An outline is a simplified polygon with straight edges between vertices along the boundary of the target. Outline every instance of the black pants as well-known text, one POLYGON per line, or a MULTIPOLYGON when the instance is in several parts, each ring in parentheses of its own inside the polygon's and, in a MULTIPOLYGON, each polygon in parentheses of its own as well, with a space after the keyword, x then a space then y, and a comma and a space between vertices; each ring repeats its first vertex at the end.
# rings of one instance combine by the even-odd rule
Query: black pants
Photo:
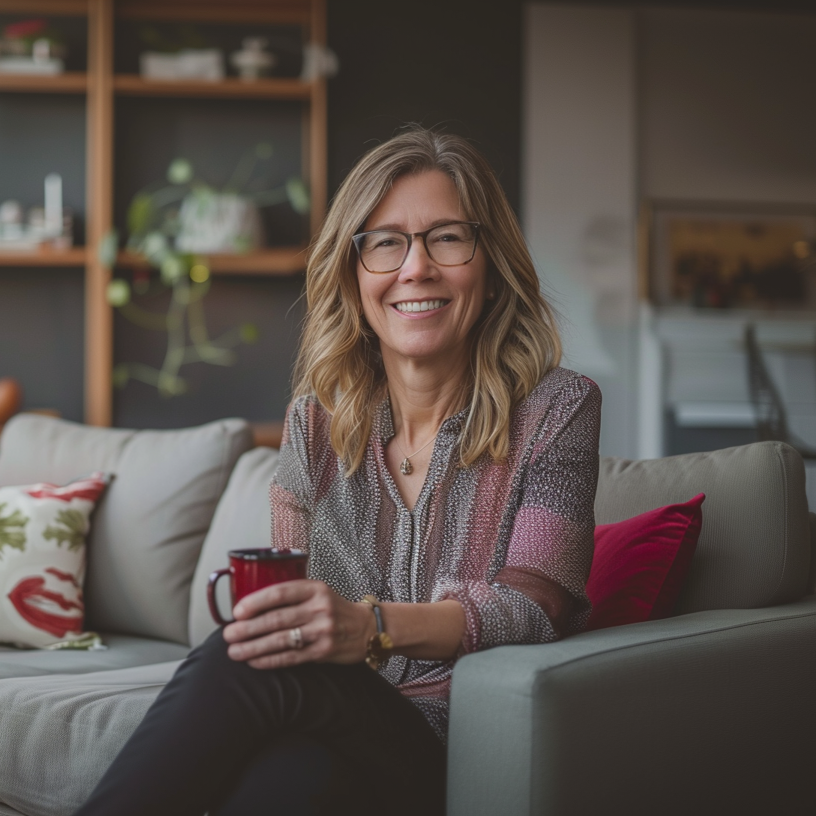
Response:
POLYGON ((309 814, 352 814, 375 810, 397 814, 444 814, 445 749, 420 712, 385 680, 365 665, 307 664, 287 669, 257 670, 229 658, 220 629, 191 653, 159 696, 77 816, 200 816, 208 811, 211 816, 305 816, 309 814))

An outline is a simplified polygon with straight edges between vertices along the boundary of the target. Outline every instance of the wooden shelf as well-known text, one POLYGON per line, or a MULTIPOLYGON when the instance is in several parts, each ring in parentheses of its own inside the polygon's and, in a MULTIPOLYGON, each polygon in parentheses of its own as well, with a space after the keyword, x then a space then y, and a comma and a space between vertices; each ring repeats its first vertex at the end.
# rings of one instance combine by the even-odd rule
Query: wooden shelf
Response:
POLYGON ((0 267, 15 267, 24 266, 47 267, 84 267, 87 260, 87 252, 84 246, 62 250, 55 250, 43 248, 32 251, 8 251, 0 250, 0 267))
MULTIPOLYGON (((203 256, 213 275, 231 275, 284 276, 302 272, 306 265, 306 247, 297 246, 291 247, 268 248, 244 254, 233 255, 219 254, 203 256)), ((149 266, 143 257, 133 252, 120 252, 117 257, 117 265, 137 268, 149 266)))
POLYGON ((82 16, 86 16, 88 12, 88 0, 0 0, 0 13, 5 13, 33 15, 82 16))
POLYGON ((265 0, 241 0, 237 2, 224 3, 217 0, 171 0, 167 2, 160 0, 118 0, 116 16, 123 18, 158 21, 199 22, 220 22, 232 24, 250 23, 274 25, 295 25, 308 26, 311 21, 311 11, 309 3, 302 0, 277 0, 273 5, 265 0))
POLYGON ((87 91, 88 81, 87 74, 83 72, 67 72, 57 75, 45 75, 6 73, 0 73, 0 91, 21 92, 57 93, 83 93, 87 91))
POLYGON ((191 80, 178 81, 145 79, 138 75, 124 75, 115 75, 113 83, 114 91, 120 95, 143 96, 163 96, 221 98, 261 98, 281 100, 309 100, 312 93, 312 83, 286 78, 271 78, 252 81, 244 81, 237 78, 227 78, 221 81, 191 80))
POLYGON ((253 442, 256 447, 261 446, 276 448, 280 448, 282 440, 284 426, 284 422, 270 422, 266 423, 252 422, 250 424, 253 436, 253 442))

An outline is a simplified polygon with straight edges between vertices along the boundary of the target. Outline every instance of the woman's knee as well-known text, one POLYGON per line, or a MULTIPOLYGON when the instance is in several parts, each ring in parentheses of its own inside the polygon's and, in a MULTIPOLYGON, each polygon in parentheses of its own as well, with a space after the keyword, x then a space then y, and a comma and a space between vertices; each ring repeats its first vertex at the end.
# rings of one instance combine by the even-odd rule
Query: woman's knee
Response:
POLYGON ((223 638, 223 628, 218 628, 209 635, 203 642, 193 649, 177 671, 175 678, 184 678, 191 679, 195 677, 206 678, 213 680, 218 678, 251 677, 253 670, 246 664, 229 658, 228 649, 229 645, 223 638))

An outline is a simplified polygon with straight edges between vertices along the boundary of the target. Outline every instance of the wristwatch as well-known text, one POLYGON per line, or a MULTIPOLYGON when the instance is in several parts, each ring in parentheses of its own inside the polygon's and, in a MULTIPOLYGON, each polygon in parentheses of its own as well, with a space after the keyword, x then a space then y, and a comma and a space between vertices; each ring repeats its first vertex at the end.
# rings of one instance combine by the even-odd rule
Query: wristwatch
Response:
POLYGON ((392 639, 384 630, 380 602, 372 595, 365 595, 361 602, 370 605, 375 617, 377 632, 368 640, 365 661, 368 666, 375 670, 382 666, 386 665, 394 647, 392 639))

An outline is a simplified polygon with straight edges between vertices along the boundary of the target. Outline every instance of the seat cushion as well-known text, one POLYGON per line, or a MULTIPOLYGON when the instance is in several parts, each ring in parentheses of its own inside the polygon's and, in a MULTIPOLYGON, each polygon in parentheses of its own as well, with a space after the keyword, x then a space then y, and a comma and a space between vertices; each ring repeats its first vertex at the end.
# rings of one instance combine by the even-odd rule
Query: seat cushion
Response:
POLYGON ((178 661, 140 667, 78 675, 52 675, 35 678, 0 680, 0 800, 28 816, 69 816, 84 802, 177 667, 178 661))
POLYGON ((81 674, 126 668, 183 659, 189 651, 187 646, 172 642, 121 634, 101 632, 102 639, 108 648, 101 650, 67 650, 49 651, 0 647, 0 680, 14 678, 59 674, 81 674))
POLYGON ((218 501, 238 457, 252 446, 251 431, 244 420, 228 419, 184 430, 140 431, 91 427, 37 415, 19 414, 8 422, 0 439, 0 485, 47 481, 61 484, 89 471, 100 470, 113 474, 113 480, 96 508, 88 541, 88 567, 85 585, 87 629, 109 631, 187 643, 190 583, 200 550, 218 501))
POLYGON ((677 614, 711 609, 768 607, 800 598, 806 590, 810 559, 809 524, 803 460, 793 448, 781 442, 760 442, 744 446, 653 460, 632 461, 615 458, 602 458, 595 507, 597 525, 618 522, 662 505, 684 502, 691 496, 705 492, 706 498, 701 534, 688 576, 675 610, 677 614))
MULTIPOLYGON (((277 466, 279 452, 275 449, 259 447, 244 454, 237 463, 215 513, 211 527, 206 537, 193 579, 190 606, 190 642, 194 646, 202 642, 216 626, 209 612, 206 596, 207 579, 212 571, 228 566, 227 552, 232 549, 271 546, 271 519, 268 500, 270 482, 277 466)), ((224 615, 229 607, 227 591, 222 599, 219 605, 224 615)), ((226 589, 227 581, 221 581, 218 589, 226 589)))

